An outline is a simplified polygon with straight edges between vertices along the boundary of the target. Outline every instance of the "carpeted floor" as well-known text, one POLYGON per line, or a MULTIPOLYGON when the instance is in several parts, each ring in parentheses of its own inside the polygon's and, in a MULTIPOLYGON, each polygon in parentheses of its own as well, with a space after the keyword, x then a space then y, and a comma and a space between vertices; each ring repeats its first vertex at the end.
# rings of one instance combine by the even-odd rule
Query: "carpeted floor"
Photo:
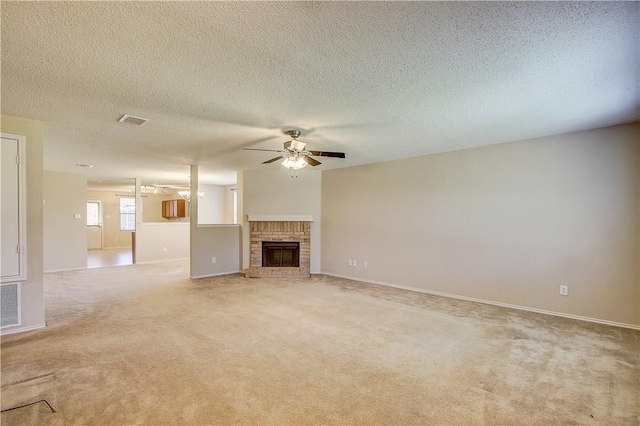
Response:
POLYGON ((497 424, 520 425, 582 424, 591 425, 640 424, 640 332, 443 298, 323 276, 306 279, 248 279, 237 275, 189 281, 187 261, 95 269, 46 275, 47 329, 2 337, 2 410, 45 398, 57 411, 53 414, 43 402, 1 414, 2 425, 143 424, 341 424, 448 425, 497 424))

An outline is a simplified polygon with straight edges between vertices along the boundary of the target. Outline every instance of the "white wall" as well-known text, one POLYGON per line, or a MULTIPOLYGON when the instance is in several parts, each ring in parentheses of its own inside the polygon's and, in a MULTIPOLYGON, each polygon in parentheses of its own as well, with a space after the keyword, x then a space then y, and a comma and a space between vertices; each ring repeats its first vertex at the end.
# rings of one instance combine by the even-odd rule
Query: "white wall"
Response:
POLYGON ((44 272, 87 268, 87 245, 86 188, 87 180, 85 175, 45 171, 43 188, 44 198, 44 227, 43 231, 44 267, 44 272), (80 214, 80 219, 75 218, 75 214, 80 214))
POLYGON ((2 332, 9 333, 24 331, 39 328, 45 326, 44 292, 43 287, 43 159, 44 123, 39 121, 1 115, 1 132, 26 136, 26 221, 27 280, 22 282, 21 289, 21 308, 22 322, 21 326, 2 332))
POLYGON ((349 168, 324 172, 322 184, 322 270, 327 273, 435 292, 632 325, 640 325, 639 257, 639 155, 640 125, 634 124, 349 168), (560 284, 569 286, 569 296, 559 296, 560 284), (358 267, 346 266, 349 258, 359 260, 358 267), (369 268, 362 268, 366 259, 369 268))
MULTIPOLYGON (((242 219, 243 229, 248 230, 247 214, 312 214, 314 219, 311 228, 311 273, 319 273, 321 269, 321 250, 322 220, 321 197, 322 175, 320 171, 316 171, 309 167, 298 171, 298 177, 292 178, 289 170, 277 165, 259 170, 250 170, 244 171, 242 180, 243 184, 242 193, 238 195, 243 197, 243 206, 244 212, 242 219)), ((243 232, 243 269, 249 268, 249 232, 243 232)))

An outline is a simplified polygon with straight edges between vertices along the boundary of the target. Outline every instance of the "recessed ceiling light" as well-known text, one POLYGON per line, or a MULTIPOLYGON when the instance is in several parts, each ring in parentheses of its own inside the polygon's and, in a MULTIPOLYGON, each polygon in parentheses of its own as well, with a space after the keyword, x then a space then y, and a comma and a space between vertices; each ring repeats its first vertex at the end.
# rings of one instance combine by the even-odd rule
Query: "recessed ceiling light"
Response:
POLYGON ((76 167, 83 168, 92 168, 93 166, 94 165, 88 164, 86 164, 76 163, 76 167))
POLYGON ((121 123, 126 123, 140 126, 144 125, 149 120, 144 118, 132 116, 133 115, 127 115, 125 114, 117 121, 121 123))

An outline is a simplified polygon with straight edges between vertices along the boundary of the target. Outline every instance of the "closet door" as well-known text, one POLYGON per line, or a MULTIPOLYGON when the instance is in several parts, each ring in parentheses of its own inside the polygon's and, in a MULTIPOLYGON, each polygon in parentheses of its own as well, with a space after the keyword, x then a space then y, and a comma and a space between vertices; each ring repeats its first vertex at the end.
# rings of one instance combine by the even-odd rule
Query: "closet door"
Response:
POLYGON ((0 213, 1 258, 0 271, 2 282, 21 280, 26 280, 26 259, 25 234, 24 179, 24 160, 25 138, 17 135, 1 134, 1 150, 0 154, 1 170, 0 182, 1 186, 0 213))

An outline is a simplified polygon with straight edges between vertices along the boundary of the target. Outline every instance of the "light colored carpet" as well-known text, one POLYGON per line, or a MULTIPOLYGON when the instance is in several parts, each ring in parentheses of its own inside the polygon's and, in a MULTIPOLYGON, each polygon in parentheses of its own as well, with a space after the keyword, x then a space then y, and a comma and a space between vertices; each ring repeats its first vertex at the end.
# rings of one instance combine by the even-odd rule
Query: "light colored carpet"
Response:
POLYGON ((640 332, 420 294, 323 276, 306 279, 248 279, 237 275, 189 281, 187 261, 84 270, 46 275, 47 329, 2 337, 2 409, 42 399, 49 401, 58 412, 52 413, 43 403, 1 414, 2 425, 47 424, 292 424, 461 424, 549 425, 554 424, 638 424, 640 420, 640 332))

